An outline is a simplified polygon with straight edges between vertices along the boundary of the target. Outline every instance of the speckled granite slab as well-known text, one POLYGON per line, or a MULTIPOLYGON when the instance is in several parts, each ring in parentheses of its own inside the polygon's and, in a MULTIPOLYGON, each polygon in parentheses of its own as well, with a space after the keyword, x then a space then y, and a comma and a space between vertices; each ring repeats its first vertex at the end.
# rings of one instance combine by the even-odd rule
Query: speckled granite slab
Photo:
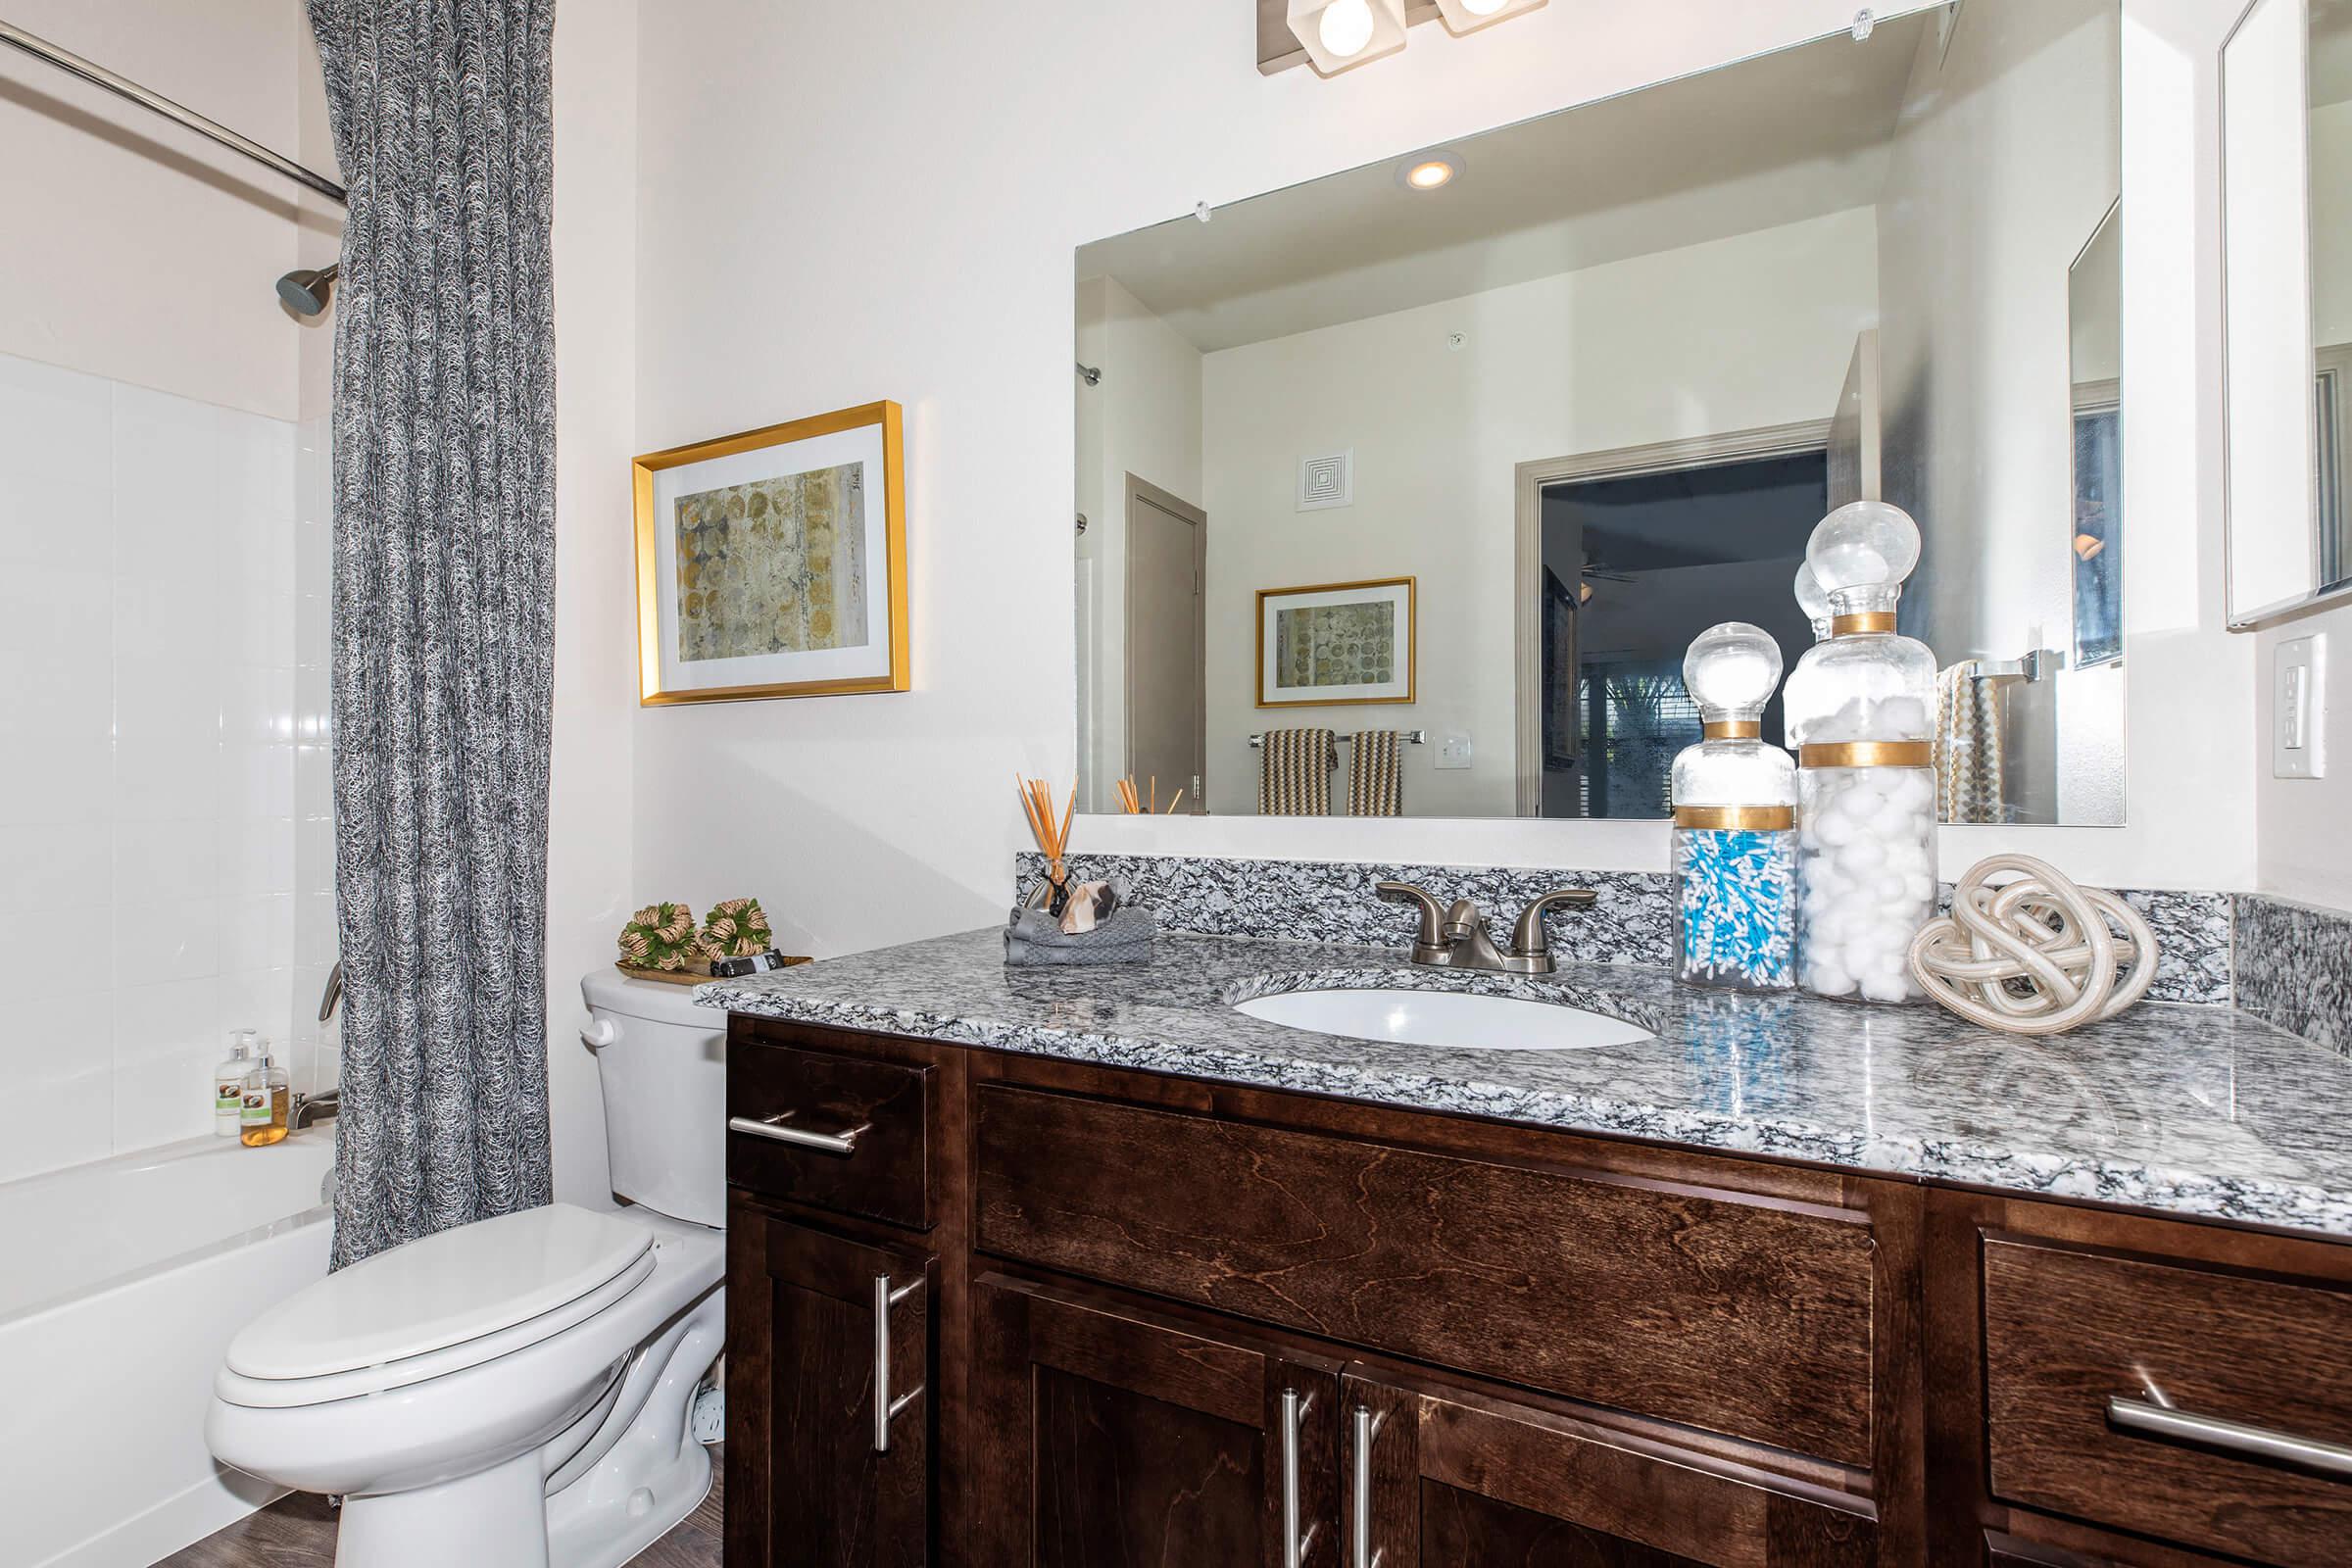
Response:
POLYGON ((1000 931, 991 929, 826 961, 778 974, 710 984, 697 993, 707 1005, 1033 1054, 1733 1151, 1785 1155, 1896 1176, 1932 1177, 2352 1236, 2352 1060, 2230 1008, 2153 1004, 2056 1041, 2039 1043, 1987 1034, 1927 1005, 1884 1009, 1791 998, 1760 1000, 1674 987, 1661 971, 1615 963, 1579 963, 1546 980, 1511 980, 1410 969, 1396 952, 1165 933, 1150 965, 1078 970, 1005 969, 1000 931), (1639 1045, 1565 1052, 1495 1052, 1375 1045, 1262 1022, 1231 1009, 1236 1002, 1286 990, 1368 986, 1475 990, 1550 999, 1635 1020, 1656 1036, 1639 1045))
POLYGON ((2240 896, 2235 902, 2235 971, 2239 1005, 2270 1022, 2352 1056, 2352 915, 2265 896, 2240 896))
MULTIPOLYGON (((1183 858, 1080 855, 1070 860, 1082 879, 1124 879, 1137 901, 1152 906, 1164 928, 1221 935, 1390 947, 1410 945, 1418 918, 1412 906, 1380 902, 1373 891, 1377 881, 1397 880, 1420 885, 1447 903, 1467 895, 1488 913, 1498 942, 1509 938, 1508 923, 1530 899, 1564 884, 1592 888, 1601 896, 1591 911, 1556 914, 1548 924, 1554 949, 1566 960, 1668 966, 1672 960, 1673 908, 1670 878, 1667 874, 1183 858)), ((2162 954, 2150 1000, 2217 1004, 2230 1001, 2231 902, 2229 894, 2132 890, 2122 894, 2152 923, 2162 954)), ((1043 858, 1032 853, 1020 856, 1015 874, 1023 890, 1043 870, 1043 858)))

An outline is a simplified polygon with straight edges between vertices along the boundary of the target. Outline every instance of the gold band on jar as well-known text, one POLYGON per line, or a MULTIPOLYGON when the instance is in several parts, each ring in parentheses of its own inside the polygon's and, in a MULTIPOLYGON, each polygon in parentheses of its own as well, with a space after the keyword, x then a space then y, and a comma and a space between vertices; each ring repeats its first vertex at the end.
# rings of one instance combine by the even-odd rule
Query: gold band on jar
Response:
POLYGON ((1836 636, 1882 633, 1892 633, 1896 628, 1896 617, 1893 612, 1866 612, 1834 615, 1831 620, 1831 635, 1836 636))
POLYGON ((1798 747, 1799 767, 1814 768, 1842 768, 1884 766, 1927 768, 1933 766, 1934 747, 1931 741, 1907 742, 1863 742, 1809 744, 1798 747))
POLYGON ((1702 735, 1705 740, 1749 739, 1758 738, 1761 734, 1760 720, 1721 720, 1705 722, 1702 727, 1702 735))
POLYGON ((1794 807, 1783 806, 1721 807, 1677 807, 1672 820, 1677 828, 1721 831, 1774 831, 1791 829, 1794 825, 1794 807))

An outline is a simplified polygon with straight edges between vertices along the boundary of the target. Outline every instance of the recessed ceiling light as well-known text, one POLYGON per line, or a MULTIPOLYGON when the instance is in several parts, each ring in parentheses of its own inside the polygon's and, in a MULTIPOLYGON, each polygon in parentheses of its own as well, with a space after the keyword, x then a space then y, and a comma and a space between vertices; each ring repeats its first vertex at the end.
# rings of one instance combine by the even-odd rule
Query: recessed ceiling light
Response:
POLYGON ((1450 151, 1426 153, 1407 160, 1397 169, 1398 183, 1409 189, 1421 191, 1435 190, 1449 183, 1461 172, 1462 163, 1460 156, 1450 151))

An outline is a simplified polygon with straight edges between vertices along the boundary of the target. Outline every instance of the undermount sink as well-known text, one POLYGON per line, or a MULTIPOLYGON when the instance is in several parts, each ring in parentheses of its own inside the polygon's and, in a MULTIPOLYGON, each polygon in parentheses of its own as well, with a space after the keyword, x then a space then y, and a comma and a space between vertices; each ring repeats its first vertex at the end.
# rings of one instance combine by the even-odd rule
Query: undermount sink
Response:
POLYGON ((1547 1002, 1468 993, 1369 989, 1336 989, 1281 993, 1238 1004, 1237 1010, 1265 1021, 1325 1034, 1386 1043, 1494 1051, 1572 1050, 1632 1044, 1651 1039, 1650 1031, 1625 1020, 1547 1002))

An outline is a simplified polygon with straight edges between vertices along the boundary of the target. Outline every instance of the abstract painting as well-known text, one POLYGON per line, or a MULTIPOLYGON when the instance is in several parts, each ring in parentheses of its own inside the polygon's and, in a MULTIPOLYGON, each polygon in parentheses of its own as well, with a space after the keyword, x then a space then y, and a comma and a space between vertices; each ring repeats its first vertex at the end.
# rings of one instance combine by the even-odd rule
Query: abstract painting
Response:
POLYGON ((1415 652, 1414 579, 1408 578, 1259 591, 1258 707, 1273 707, 1413 702, 1415 652))
POLYGON ((885 402, 641 457, 636 462, 641 702, 649 704, 906 690, 907 665, 900 410, 885 402))

